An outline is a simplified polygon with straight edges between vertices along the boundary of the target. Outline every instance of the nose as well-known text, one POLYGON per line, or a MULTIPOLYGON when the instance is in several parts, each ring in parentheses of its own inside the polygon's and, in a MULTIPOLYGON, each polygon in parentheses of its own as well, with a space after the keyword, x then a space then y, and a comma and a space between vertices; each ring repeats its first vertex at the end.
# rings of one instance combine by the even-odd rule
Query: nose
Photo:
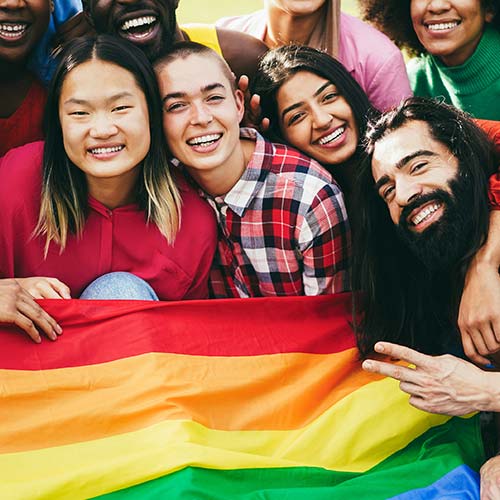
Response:
POLYGON ((445 12, 450 9, 450 4, 449 0, 429 0, 428 6, 428 10, 433 13, 439 14, 440 13, 445 12))
POLYGON ((90 137, 95 138, 103 139, 111 137, 117 133, 118 129, 111 116, 106 113, 102 113, 95 116, 92 122, 90 130, 90 137))
POLYGON ((312 122, 313 128, 318 129, 323 129, 329 126, 333 118, 332 115, 325 110, 320 106, 315 106, 311 108, 312 118, 312 122))
POLYGON ((205 103, 192 103, 190 121, 191 125, 197 125, 206 126, 213 121, 213 117, 208 107, 205 103))
POLYGON ((400 207, 404 207, 410 203, 416 197, 422 194, 422 188, 420 184, 413 179, 408 180, 404 179, 396 182, 395 189, 395 201, 400 207))

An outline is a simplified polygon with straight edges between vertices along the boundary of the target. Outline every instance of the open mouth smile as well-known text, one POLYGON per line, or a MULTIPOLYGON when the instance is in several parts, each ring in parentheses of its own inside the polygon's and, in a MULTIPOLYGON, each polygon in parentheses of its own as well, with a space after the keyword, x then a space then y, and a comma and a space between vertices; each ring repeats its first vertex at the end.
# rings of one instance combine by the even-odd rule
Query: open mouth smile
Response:
POLYGON ((121 151, 126 147, 122 144, 123 145, 104 146, 89 148, 88 152, 92 155, 99 158, 107 158, 115 155, 121 151))
POLYGON ((120 25, 120 32, 127 38, 136 41, 148 39, 155 35, 156 32, 159 27, 158 18, 152 15, 144 15, 128 19, 120 25))
POLYGON ((24 22, 2 22, 0 25, 0 39, 8 41, 17 41, 23 38, 27 31, 28 24, 24 22))
POLYGON ((209 134, 193 138, 188 140, 186 144, 199 148, 207 148, 211 146, 221 139, 222 135, 220 132, 216 134, 209 134))
POLYGON ((433 202, 425 204, 423 207, 416 208, 408 218, 410 225, 421 230, 425 229, 427 227, 438 219, 439 219, 442 213, 442 209, 443 205, 439 202, 433 202))
POLYGON ((429 31, 439 33, 437 32, 442 32, 454 29, 455 28, 460 24, 460 21, 452 21, 448 22, 430 23, 425 23, 425 26, 429 31))
POLYGON ((339 140, 343 135, 346 129, 346 127, 345 126, 341 126, 337 128, 332 132, 322 137, 316 141, 315 141, 318 145, 323 146, 325 146, 334 143, 334 142, 339 140))

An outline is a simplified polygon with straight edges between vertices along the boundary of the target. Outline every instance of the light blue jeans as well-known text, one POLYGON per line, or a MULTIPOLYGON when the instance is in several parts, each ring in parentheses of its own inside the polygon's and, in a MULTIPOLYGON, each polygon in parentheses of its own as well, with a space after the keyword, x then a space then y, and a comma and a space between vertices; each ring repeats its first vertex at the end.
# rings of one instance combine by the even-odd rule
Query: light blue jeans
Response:
POLYGON ((101 276, 88 285, 82 293, 79 299, 110 300, 118 299, 125 300, 152 300, 159 301, 158 297, 153 289, 147 282, 131 273, 125 272, 113 272, 101 276))

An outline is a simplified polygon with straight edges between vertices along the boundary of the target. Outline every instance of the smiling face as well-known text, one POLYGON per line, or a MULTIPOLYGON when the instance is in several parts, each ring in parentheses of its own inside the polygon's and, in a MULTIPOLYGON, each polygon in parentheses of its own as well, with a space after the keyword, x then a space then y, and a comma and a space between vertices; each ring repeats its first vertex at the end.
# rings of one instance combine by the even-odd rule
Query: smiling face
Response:
POLYGON ((312 73, 300 70, 281 86, 276 95, 281 130, 284 138, 292 145, 324 165, 333 165, 345 162, 355 153, 358 141, 358 131, 351 108, 343 96, 338 93, 335 85, 324 78, 312 73))
POLYGON ((50 4, 49 0, 25 0, 21 2, 15 1, 3 2, 0 6, 0 61, 5 61, 16 64, 24 64, 30 54, 47 29, 50 16, 50 4))
POLYGON ((443 196, 432 196, 436 192, 451 193, 450 184, 458 175, 458 160, 445 145, 435 140, 431 135, 428 125, 420 121, 411 121, 397 129, 388 133, 375 144, 372 161, 372 172, 377 192, 387 205, 393 223, 405 227, 413 233, 422 233, 440 220, 446 210, 446 204, 442 200, 443 196))
POLYGON ((233 87, 222 67, 222 61, 217 60, 217 56, 196 54, 192 54, 186 57, 181 57, 161 67, 157 72, 157 76, 164 105, 164 132, 171 153, 184 164, 198 181, 201 174, 223 169, 240 168, 241 152, 239 134, 239 124, 244 114, 243 96, 240 90, 234 91, 233 87))
POLYGON ((150 146, 149 117, 146 99, 131 73, 117 65, 95 59, 79 65, 69 72, 63 83, 59 103, 59 114, 65 151, 71 162, 84 172, 88 183, 90 194, 94 195, 105 182, 111 182, 118 189, 128 189, 135 184, 139 171, 137 167, 147 155, 150 146))
POLYGON ((479 0, 411 0, 411 16, 414 29, 421 43, 429 53, 438 57, 448 66, 455 66, 463 64, 473 53, 479 42, 483 32, 485 22, 491 22, 493 15, 489 12, 485 12, 479 0))
POLYGON ((160 52, 171 47, 174 42, 176 30, 176 21, 175 12, 179 0, 88 0, 84 3, 87 11, 91 18, 97 32, 114 34, 130 41, 143 50, 149 60, 155 59, 160 52))

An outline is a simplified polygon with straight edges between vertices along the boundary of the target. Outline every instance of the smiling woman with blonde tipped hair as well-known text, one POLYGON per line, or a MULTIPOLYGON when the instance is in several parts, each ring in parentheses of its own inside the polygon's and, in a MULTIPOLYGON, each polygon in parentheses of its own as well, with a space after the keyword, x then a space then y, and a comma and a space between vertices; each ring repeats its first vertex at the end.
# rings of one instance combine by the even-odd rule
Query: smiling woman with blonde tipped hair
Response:
MULTIPOLYGON (((35 298, 60 298, 79 297, 86 287, 97 279, 118 272, 141 279, 160 300, 206 298, 208 294, 208 275, 216 243, 215 221, 210 209, 184 179, 169 168, 161 121, 161 101, 152 67, 140 50, 127 42, 108 35, 100 35, 94 38, 77 39, 68 46, 55 73, 48 96, 45 119, 46 141, 29 144, 8 153, 0 165, 0 208, 5 222, 0 227, 0 278, 13 278, 35 298)), ((114 287, 124 287, 120 273, 114 287)), ((120 294, 108 298, 136 298, 120 294)))

